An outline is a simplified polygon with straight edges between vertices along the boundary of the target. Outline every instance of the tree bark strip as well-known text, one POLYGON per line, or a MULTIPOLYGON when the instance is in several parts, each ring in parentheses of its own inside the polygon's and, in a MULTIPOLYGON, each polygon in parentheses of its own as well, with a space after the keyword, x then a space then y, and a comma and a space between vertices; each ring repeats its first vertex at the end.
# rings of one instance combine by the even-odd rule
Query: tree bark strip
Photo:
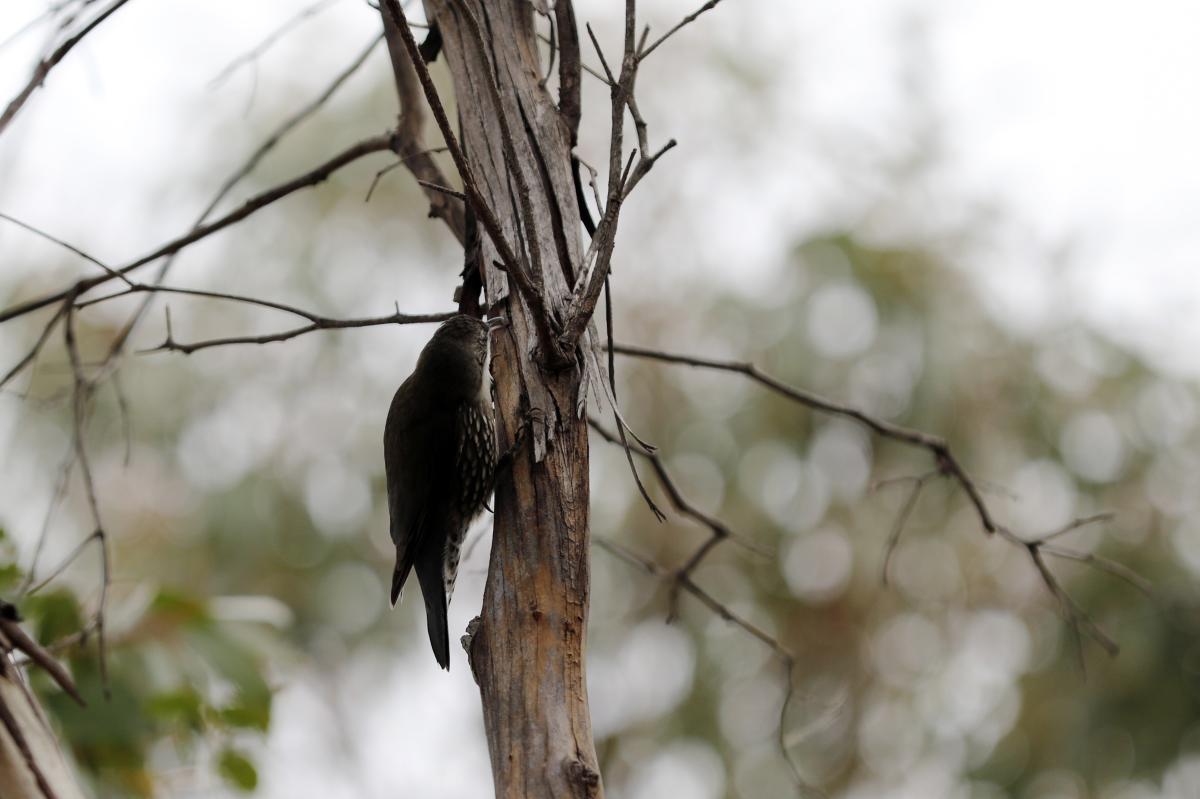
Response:
MULTIPOLYGON (((535 323, 517 292, 510 292, 505 274, 496 268, 496 249, 486 235, 482 243, 488 307, 503 309, 512 324, 492 336, 499 446, 503 452, 521 438, 512 460, 497 475, 494 539, 480 625, 471 640, 471 662, 480 688, 497 798, 575 797, 593 799, 603 796, 591 732, 584 664, 589 590, 589 504, 587 427, 576 408, 584 372, 577 366, 550 374, 539 367, 535 323)), ((542 255, 541 279, 547 308, 561 321, 582 256, 568 127, 541 79, 537 42, 529 0, 428 0, 426 8, 441 30, 446 58, 453 78, 466 156, 509 241, 525 255, 534 239, 542 255), (506 159, 488 80, 496 81, 516 152, 506 159), (522 202, 511 169, 522 170, 533 215, 522 222, 522 202), (473 15, 483 33, 481 49, 468 15, 473 15)))

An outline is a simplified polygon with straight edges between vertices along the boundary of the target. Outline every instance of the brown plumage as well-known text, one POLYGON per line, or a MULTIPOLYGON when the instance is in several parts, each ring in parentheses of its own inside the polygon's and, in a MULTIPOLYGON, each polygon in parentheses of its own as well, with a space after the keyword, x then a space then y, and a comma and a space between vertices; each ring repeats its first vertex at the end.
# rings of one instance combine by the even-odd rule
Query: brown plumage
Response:
POLYGON ((449 669, 449 641, 446 612, 455 581, 463 539, 470 522, 478 515, 493 487, 495 452, 492 410, 485 370, 488 327, 478 319, 459 314, 442 324, 421 352, 414 371, 397 390, 390 407, 383 436, 391 534, 397 552, 391 590, 392 605, 396 603, 410 571, 415 567, 425 604, 430 641, 439 666, 449 669))

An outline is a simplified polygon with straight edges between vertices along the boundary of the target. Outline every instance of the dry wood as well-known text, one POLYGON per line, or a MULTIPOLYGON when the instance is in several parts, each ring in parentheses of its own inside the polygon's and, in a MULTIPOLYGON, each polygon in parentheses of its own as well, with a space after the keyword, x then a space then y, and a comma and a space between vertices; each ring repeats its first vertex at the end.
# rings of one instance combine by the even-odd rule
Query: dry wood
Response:
MULTIPOLYGON (((493 337, 493 360, 500 448, 506 450, 526 425, 533 424, 509 465, 497 475, 495 530, 481 622, 470 641, 471 662, 480 688, 497 798, 603 796, 591 732, 584 667, 589 588, 589 507, 587 427, 575 408, 582 377, 578 367, 546 373, 534 352, 538 322, 521 294, 509 294, 508 276, 493 265, 500 259, 490 235, 483 242, 488 307, 506 306, 511 324, 493 337)), ((505 239, 540 255, 540 270, 531 277, 540 284, 548 312, 561 319, 582 257, 568 128, 541 80, 532 5, 525 0, 430 0, 426 7, 440 28, 460 110, 462 146, 479 190, 501 224, 505 239), (495 112, 497 91, 512 150, 506 154, 495 112), (486 53, 474 32, 477 25, 488 36, 486 53)))

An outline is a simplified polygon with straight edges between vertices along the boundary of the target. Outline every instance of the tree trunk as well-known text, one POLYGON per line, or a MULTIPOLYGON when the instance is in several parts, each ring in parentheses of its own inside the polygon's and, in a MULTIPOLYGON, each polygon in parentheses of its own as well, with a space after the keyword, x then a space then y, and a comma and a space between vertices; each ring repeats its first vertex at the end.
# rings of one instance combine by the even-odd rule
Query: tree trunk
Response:
MULTIPOLYGON (((587 700, 584 659, 589 596, 589 501, 587 428, 579 407, 582 375, 579 366, 551 373, 539 367, 534 321, 500 269, 494 245, 484 234, 481 249, 488 307, 505 313, 512 324, 493 335, 492 368, 496 392, 498 442, 502 452, 521 442, 497 475, 494 537, 480 623, 471 640, 469 654, 480 689, 497 798, 602 797, 587 700)), ((536 246, 540 251, 542 292, 548 309, 561 320, 582 255, 572 171, 570 126, 543 85, 530 0, 426 0, 429 17, 439 25, 455 90, 464 149, 481 191, 502 225, 505 237, 526 253, 536 246), (515 154, 506 159, 498 114, 506 119, 515 154), (501 108, 497 110, 490 81, 498 86, 501 108), (520 222, 526 201, 532 211, 525 226, 520 222)))

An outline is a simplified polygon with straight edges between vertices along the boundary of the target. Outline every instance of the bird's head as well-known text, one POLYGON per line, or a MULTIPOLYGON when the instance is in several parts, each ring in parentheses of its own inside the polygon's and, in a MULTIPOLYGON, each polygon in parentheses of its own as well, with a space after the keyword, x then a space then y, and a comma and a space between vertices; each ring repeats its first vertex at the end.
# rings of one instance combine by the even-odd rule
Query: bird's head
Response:
POLYGON ((465 396, 473 396, 481 390, 488 343, 488 326, 480 320, 464 314, 458 314, 442 323, 422 351, 417 366, 418 371, 434 377, 444 389, 465 396))

